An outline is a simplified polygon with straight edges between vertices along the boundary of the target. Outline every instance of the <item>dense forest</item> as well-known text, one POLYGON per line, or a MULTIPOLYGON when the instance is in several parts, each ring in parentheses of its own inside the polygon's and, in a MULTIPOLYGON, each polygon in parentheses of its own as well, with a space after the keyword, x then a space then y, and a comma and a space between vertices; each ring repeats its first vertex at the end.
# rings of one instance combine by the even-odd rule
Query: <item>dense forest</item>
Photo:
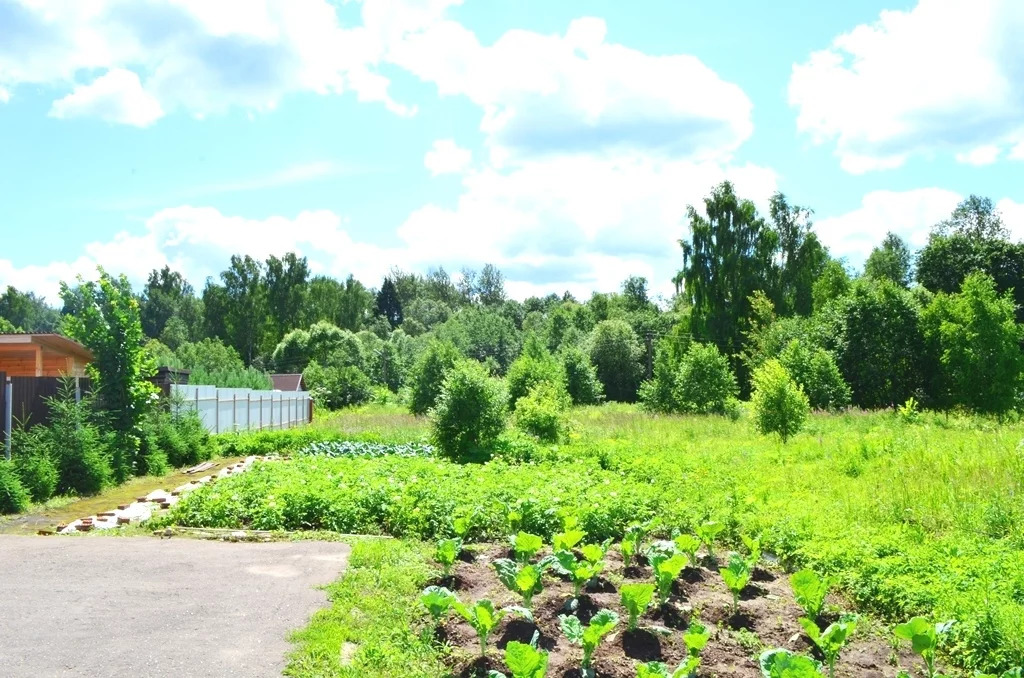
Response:
MULTIPOLYGON (((898 407, 911 398, 928 407, 1004 413, 1016 407, 1022 366, 1020 322, 1024 288, 1024 244, 1013 242, 990 200, 972 195, 932 229, 927 245, 916 253, 896 234, 888 234, 856 272, 829 254, 814 231, 811 212, 776 193, 765 216, 725 182, 712 191, 701 210, 689 207, 689 237, 678 243, 681 264, 672 300, 652 300, 647 279, 630 276, 616 293, 594 293, 588 300, 555 294, 518 301, 507 297, 502 272, 491 265, 453 275, 441 268, 420 274, 393 269, 378 286, 311 273, 306 259, 291 252, 262 261, 234 255, 223 272, 198 291, 178 271, 154 270, 137 297, 147 349, 160 364, 192 370, 193 383, 266 387, 268 372, 301 372, 324 406, 337 407, 372 399, 402 398, 416 409, 416 397, 413 377, 463 356, 480 361, 493 376, 530 369, 526 362, 562 372, 573 402, 637 401, 656 411, 728 412, 734 398, 748 396, 752 371, 770 359, 779 359, 818 409, 898 407)), ((64 309, 51 308, 36 295, 8 287, 0 298, 0 331, 60 332, 63 315, 74 311, 74 288, 65 289, 64 309)))

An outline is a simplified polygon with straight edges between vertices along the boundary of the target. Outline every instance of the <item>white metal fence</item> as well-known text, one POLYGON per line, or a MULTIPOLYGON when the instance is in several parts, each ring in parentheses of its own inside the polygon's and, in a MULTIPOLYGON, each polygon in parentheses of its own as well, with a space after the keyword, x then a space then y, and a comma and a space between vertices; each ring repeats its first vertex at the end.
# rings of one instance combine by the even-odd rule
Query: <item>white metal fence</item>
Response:
POLYGON ((284 429, 301 425, 311 421, 312 403, 309 392, 258 391, 244 388, 220 388, 213 386, 171 385, 172 400, 182 412, 191 408, 198 412, 207 430, 212 433, 284 429))

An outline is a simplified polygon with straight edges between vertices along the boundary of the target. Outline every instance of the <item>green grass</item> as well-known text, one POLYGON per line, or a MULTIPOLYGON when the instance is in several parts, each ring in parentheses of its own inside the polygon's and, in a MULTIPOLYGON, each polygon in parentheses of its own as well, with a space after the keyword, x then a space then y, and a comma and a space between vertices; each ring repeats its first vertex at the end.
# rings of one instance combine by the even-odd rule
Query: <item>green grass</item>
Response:
POLYGON ((353 545, 348 568, 342 578, 327 588, 331 606, 316 613, 308 626, 292 635, 296 648, 290 656, 284 675, 300 678, 332 677, 389 678, 393 676, 412 678, 436 678, 445 674, 438 649, 433 642, 430 628, 420 623, 423 614, 417 600, 433 571, 428 564, 429 548, 418 542, 391 540, 360 540, 353 545))
POLYGON ((906 423, 891 413, 818 415, 787 445, 756 434, 747 416, 736 422, 714 417, 662 417, 643 414, 631 407, 615 405, 574 411, 575 430, 568 445, 539 448, 529 464, 456 465, 436 459, 305 459, 263 467, 192 494, 175 509, 174 518, 185 524, 229 527, 239 525, 277 529, 317 528, 428 538, 449 533, 453 516, 474 512, 473 539, 490 539, 510 532, 509 510, 521 515, 521 528, 547 536, 557 528, 561 512, 577 514, 592 540, 618 536, 630 521, 657 516, 671 529, 689 530, 702 520, 715 519, 726 525, 725 540, 736 545, 740 534, 762 534, 764 544, 789 568, 808 566, 838 576, 843 590, 857 606, 894 624, 916 614, 958 619, 944 653, 958 667, 994 671, 1024 664, 1024 445, 1024 426, 981 419, 923 415, 916 424, 906 423))

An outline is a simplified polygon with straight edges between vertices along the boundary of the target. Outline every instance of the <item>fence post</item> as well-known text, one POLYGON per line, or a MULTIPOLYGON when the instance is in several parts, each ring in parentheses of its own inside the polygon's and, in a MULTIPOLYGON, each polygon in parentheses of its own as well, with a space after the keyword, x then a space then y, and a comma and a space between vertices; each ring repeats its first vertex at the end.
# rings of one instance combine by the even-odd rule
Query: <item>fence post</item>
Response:
POLYGON ((10 377, 6 377, 3 386, 5 394, 4 401, 3 421, 4 441, 4 452, 6 461, 10 461, 11 457, 12 441, 12 414, 13 386, 10 377))
POLYGON ((76 404, 81 402, 81 395, 80 378, 75 376, 75 400, 76 404))
POLYGON ((271 431, 274 427, 274 422, 273 399, 273 393, 270 397, 271 399, 271 407, 269 408, 270 414, 270 420, 269 425, 271 431))
POLYGON ((219 408, 220 401, 219 394, 219 390, 215 388, 214 391, 215 413, 215 433, 218 434, 220 433, 220 406, 219 408))
POLYGON ((246 411, 247 415, 246 420, 246 430, 247 432, 251 430, 251 391, 247 391, 246 406, 246 411))
POLYGON ((264 397, 261 393, 260 397, 259 412, 259 430, 262 431, 263 429, 263 407, 264 397))
POLYGON ((237 404, 237 393, 233 393, 232 418, 232 427, 234 432, 238 432, 237 404))

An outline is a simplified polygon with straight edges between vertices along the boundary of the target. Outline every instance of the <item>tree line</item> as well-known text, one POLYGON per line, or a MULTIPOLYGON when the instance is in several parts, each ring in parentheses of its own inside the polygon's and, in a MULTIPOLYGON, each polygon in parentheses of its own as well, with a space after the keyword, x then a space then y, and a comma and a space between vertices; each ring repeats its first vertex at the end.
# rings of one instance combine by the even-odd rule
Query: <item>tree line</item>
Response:
MULTIPOLYGON (((681 267, 674 279, 676 293, 670 300, 652 300, 647 279, 633 275, 614 293, 593 293, 588 300, 553 294, 518 301, 507 296, 502 272, 492 264, 452 276, 441 267, 422 274, 392 269, 376 288, 355 279, 313 275, 306 259, 291 252, 263 260, 233 255, 225 269, 197 292, 181 274, 167 267, 153 271, 136 299, 147 349, 157 362, 190 369, 198 383, 265 386, 267 372, 302 372, 331 407, 392 395, 409 400, 427 356, 446 352, 475 360, 491 375, 504 377, 528 348, 534 360, 552 361, 577 376, 592 368, 604 399, 641 402, 659 411, 726 411, 730 398, 749 396, 754 370, 771 360, 779 360, 804 389, 815 407, 896 407, 911 398, 927 406, 1000 413, 1016 408, 1021 374, 1020 329, 1024 290, 1024 245, 1013 242, 992 201, 972 195, 932 229, 927 245, 916 253, 897 234, 889 233, 856 272, 831 255, 814 231, 813 212, 776 193, 764 215, 725 181, 706 197, 702 210, 688 208, 689 236, 679 242, 681 267)), ((75 309, 73 287, 61 309, 50 308, 36 295, 9 287, 0 298, 0 330, 55 331, 75 309)))

